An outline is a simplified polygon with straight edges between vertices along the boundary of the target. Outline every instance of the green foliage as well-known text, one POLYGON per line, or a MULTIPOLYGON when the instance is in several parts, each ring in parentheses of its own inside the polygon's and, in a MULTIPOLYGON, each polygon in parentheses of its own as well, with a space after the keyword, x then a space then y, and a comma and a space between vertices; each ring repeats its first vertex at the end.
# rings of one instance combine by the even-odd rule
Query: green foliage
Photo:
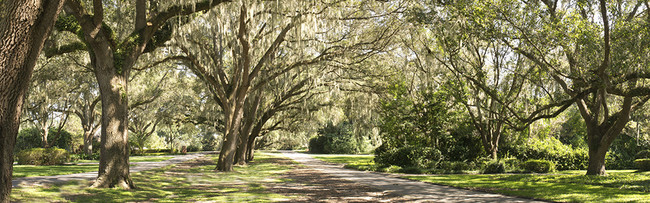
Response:
POLYGON ((627 134, 622 134, 617 137, 612 144, 609 149, 608 154, 606 161, 606 168, 611 169, 630 169, 635 168, 634 160, 643 157, 636 157, 642 150, 647 149, 644 145, 643 141, 639 142, 634 137, 627 134))
MULTIPOLYGON (((14 151, 17 152, 33 148, 43 147, 42 143, 41 130, 37 128, 29 128, 20 130, 19 134, 18 134, 14 151)), ((58 131, 53 128, 50 128, 48 134, 48 142, 50 146, 57 147, 62 149, 71 150, 72 144, 72 139, 73 135, 65 130, 58 131)))
POLYGON ((345 121, 335 125, 329 123, 323 128, 318 131, 319 135, 310 139, 309 144, 309 153, 335 154, 356 154, 361 152, 361 148, 364 143, 358 143, 355 135, 353 131, 353 127, 351 123, 347 121, 345 121))
POLYGON ((25 165, 59 165, 64 163, 70 160, 70 156, 66 150, 54 147, 52 148, 34 148, 21 151, 17 155, 17 160, 18 164, 25 165))
POLYGON ((409 167, 405 167, 398 170, 399 173, 414 174, 421 174, 425 171, 422 168, 418 167, 411 166, 409 167))
POLYGON ((54 130, 54 128, 50 128, 49 131, 48 138, 48 142, 50 146, 56 147, 70 151, 72 150, 72 139, 73 135, 69 132, 65 130, 57 131, 59 130, 54 130))
POLYGON ((528 142, 522 143, 511 143, 500 148, 508 154, 520 160, 538 159, 551 161, 556 164, 558 170, 582 170, 586 168, 588 160, 587 149, 579 148, 576 149, 562 143, 557 139, 553 137, 550 137, 543 140, 531 138, 528 142))
POLYGON ((522 168, 526 171, 529 172, 542 173, 546 173, 551 172, 555 170, 555 164, 552 162, 545 160, 539 160, 533 159, 527 161, 522 164, 522 168))
POLYGON ((441 161, 436 168, 442 170, 441 172, 444 173, 458 173, 472 169, 471 165, 465 162, 455 161, 441 161))
POLYGON ((650 171, 650 159, 646 158, 647 159, 638 159, 634 161, 636 164, 640 172, 641 171, 650 171))
POLYGON ((388 90, 389 97, 382 100, 382 104, 380 112, 382 120, 379 126, 382 140, 382 145, 375 149, 375 163, 382 165, 393 165, 405 167, 414 166, 425 168, 433 168, 441 160, 457 161, 462 160, 475 160, 480 154, 482 150, 473 150, 480 148, 480 140, 471 133, 473 129, 469 123, 462 117, 451 111, 446 101, 450 100, 450 95, 443 89, 436 91, 426 88, 417 92, 417 96, 411 97, 408 92, 405 83, 398 83, 390 86, 388 90))
POLYGON ((89 155, 88 155, 84 153, 76 154, 72 154, 70 155, 70 159, 71 161, 86 160, 99 160, 99 156, 100 156, 98 152, 96 152, 89 155))
POLYGON ((497 174, 504 173, 506 172, 506 168, 504 163, 500 161, 494 161, 487 163, 487 165, 485 167, 482 172, 484 174, 497 174))
POLYGON ((639 151, 636 155, 636 158, 639 159, 650 159, 650 150, 641 150, 643 151, 639 151))
MULTIPOLYGON (((402 146, 404 147, 389 149, 379 153, 374 159, 377 164, 385 166, 393 165, 403 167, 410 167, 431 168, 434 166, 440 161, 442 156, 439 150, 431 147, 424 147, 406 146, 402 146)), ((382 148, 383 145, 378 148, 382 148)))
POLYGON ((28 128, 26 129, 21 129, 18 134, 16 140, 15 149, 14 147, 14 152, 19 152, 28 149, 42 147, 42 141, 40 129, 36 128, 28 128))

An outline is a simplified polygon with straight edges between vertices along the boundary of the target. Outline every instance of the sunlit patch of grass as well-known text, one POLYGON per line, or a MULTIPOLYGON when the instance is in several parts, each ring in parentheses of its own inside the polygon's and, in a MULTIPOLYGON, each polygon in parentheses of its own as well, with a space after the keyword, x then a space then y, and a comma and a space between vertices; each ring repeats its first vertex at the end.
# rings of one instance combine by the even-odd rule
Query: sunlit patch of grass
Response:
MULTIPOLYGON (((131 163, 140 162, 156 162, 165 161, 170 159, 174 157, 168 156, 132 156, 128 158, 131 163)), ((72 163, 97 163, 100 161, 96 160, 77 160, 72 163)))
POLYGON ((208 155, 212 161, 206 164, 190 168, 169 167, 136 173, 132 174, 132 179, 138 188, 132 190, 114 189, 98 189, 86 188, 89 184, 85 182, 70 183, 62 185, 34 189, 24 188, 16 188, 12 193, 12 201, 29 202, 43 200, 42 197, 53 197, 47 200, 79 202, 199 202, 203 201, 224 202, 228 201, 239 202, 266 202, 291 199, 292 198, 270 192, 264 187, 265 183, 286 181, 279 178, 280 175, 293 167, 285 164, 278 164, 281 158, 266 154, 258 154, 254 162, 246 166, 236 166, 234 172, 214 172, 217 155, 208 155))
POLYGON ((13 178, 22 177, 45 176, 64 175, 69 174, 90 172, 99 170, 97 165, 61 165, 45 166, 23 165, 15 165, 13 169, 13 178))
POLYGON ((509 195, 563 202, 650 202, 650 178, 649 174, 628 173, 620 172, 605 176, 567 175, 542 175, 528 174, 506 175, 445 175, 423 176, 406 176, 405 178, 438 184, 477 190, 487 191, 509 195))
POLYGON ((374 160, 374 155, 315 155, 314 158, 327 162, 342 164, 345 164, 345 168, 355 169, 357 170, 376 171, 376 166, 374 160))

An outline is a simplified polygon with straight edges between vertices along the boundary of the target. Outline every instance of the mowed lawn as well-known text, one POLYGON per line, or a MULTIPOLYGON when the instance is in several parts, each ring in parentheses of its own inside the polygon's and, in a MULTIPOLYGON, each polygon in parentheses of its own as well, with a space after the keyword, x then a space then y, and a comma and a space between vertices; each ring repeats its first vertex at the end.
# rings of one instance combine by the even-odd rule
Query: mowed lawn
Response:
MULTIPOLYGON (((480 175, 456 174, 424 175, 402 176, 404 178, 437 184, 501 194, 536 199, 563 202, 650 202, 650 172, 637 172, 633 170, 608 170, 608 176, 585 176, 586 171, 562 171, 551 174, 514 174, 480 175)), ((314 155, 315 158, 332 163, 347 164, 345 168, 353 168, 361 170, 370 170, 375 168, 372 156, 364 155, 314 155)))
POLYGON ((164 168, 131 174, 137 188, 132 190, 114 189, 98 189, 88 188, 89 182, 85 181, 39 187, 14 188, 11 195, 12 201, 25 202, 61 201, 68 202, 252 202, 288 201, 292 198, 270 192, 263 185, 267 183, 287 181, 278 177, 292 167, 286 159, 267 154, 258 154, 255 161, 246 166, 236 166, 234 172, 215 172, 217 155, 208 155, 204 158, 175 166, 169 166, 164 168))
MULTIPOLYGON (((80 165, 61 165, 45 166, 23 165, 14 165, 13 170, 13 177, 16 178, 23 177, 46 176, 63 175, 79 173, 92 172, 98 170, 98 161, 96 160, 79 160, 72 163, 87 163, 80 165), (87 164, 89 163, 97 163, 97 164, 87 164)), ((168 156, 134 156, 129 158, 131 163, 144 162, 158 162, 168 160, 174 157, 168 156)))

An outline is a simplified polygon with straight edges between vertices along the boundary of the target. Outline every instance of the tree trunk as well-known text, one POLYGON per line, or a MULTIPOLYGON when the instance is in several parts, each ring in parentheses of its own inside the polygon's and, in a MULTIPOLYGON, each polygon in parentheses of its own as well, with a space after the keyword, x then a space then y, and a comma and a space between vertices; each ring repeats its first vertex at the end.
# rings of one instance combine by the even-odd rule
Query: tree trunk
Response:
POLYGON ((107 46, 102 50, 95 49, 93 53, 95 73, 99 85, 102 108, 101 131, 100 165, 99 166, 98 177, 92 187, 104 188, 109 187, 119 187, 127 189, 135 188, 129 174, 129 157, 128 134, 128 103, 127 99, 129 67, 122 67, 122 72, 118 72, 115 65, 112 53, 108 51, 108 45, 100 45, 96 47, 107 46))
POLYGON ((237 165, 245 165, 246 163, 246 153, 248 150, 249 144, 248 140, 251 133, 253 123, 254 122, 249 120, 254 120, 254 118, 250 118, 246 117, 245 120, 244 125, 241 132, 240 133, 239 138, 240 136, 240 142, 236 152, 235 160, 234 160, 237 165))
POLYGON ((606 154, 608 150, 609 146, 592 146, 590 143, 589 150, 589 159, 587 171, 586 175, 598 175, 602 176, 607 175, 606 173, 605 166, 606 154))
POLYGON ((225 115, 225 134, 223 143, 221 151, 219 157, 217 165, 216 170, 221 171, 227 172, 233 170, 234 159, 237 145, 237 141, 239 133, 239 128, 241 124, 241 120, 243 116, 243 113, 240 106, 236 106, 234 107, 229 107, 224 109, 225 115))
POLYGON ((246 162, 251 162, 254 158, 255 140, 259 134, 259 132, 255 133, 251 133, 250 137, 248 139, 248 147, 246 151, 246 162))
POLYGON ((9 202, 12 184, 12 175, 14 156, 13 152, 17 134, 19 129, 21 112, 24 96, 31 78, 36 61, 39 55, 63 4, 63 0, 37 1, 26 1, 0 1, 0 48, 0 88, 0 124, 0 203, 9 202))
POLYGON ((89 131, 90 130, 85 130, 84 133, 84 144, 83 146, 84 152, 88 157, 92 156, 92 142, 93 132, 89 131))
POLYGON ((41 127, 42 135, 41 133, 42 142, 42 146, 43 148, 47 148, 48 146, 48 140, 49 130, 46 124, 44 123, 40 125, 43 127, 41 127))

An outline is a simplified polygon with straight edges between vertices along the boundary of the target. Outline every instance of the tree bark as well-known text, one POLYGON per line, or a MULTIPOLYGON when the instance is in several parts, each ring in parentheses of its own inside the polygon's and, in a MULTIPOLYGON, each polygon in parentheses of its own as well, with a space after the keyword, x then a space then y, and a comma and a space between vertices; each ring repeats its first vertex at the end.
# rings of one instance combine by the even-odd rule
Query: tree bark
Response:
POLYGON ((39 55, 63 4, 63 0, 37 1, 26 1, 0 1, 0 48, 0 88, 0 124, 0 203, 9 202, 12 184, 12 175, 14 156, 13 152, 19 125, 24 96, 31 78, 36 61, 39 55))
POLYGON ((588 152, 589 154, 589 159, 588 164, 587 171, 586 175, 598 175, 602 176, 607 175, 606 173, 605 166, 606 154, 608 150, 609 146, 597 146, 593 144, 595 143, 590 143, 588 152))
POLYGON ((98 82, 100 91, 100 96, 102 104, 101 135, 100 163, 99 166, 98 177, 92 186, 100 188, 111 187, 119 187, 127 189, 135 188, 129 173, 129 158, 130 152, 128 142, 128 78, 130 68, 130 63, 126 62, 121 62, 117 64, 124 64, 121 73, 117 71, 114 60, 121 60, 113 58, 113 54, 107 44, 101 43, 95 47, 92 55, 96 78, 98 82))
POLYGON ((241 124, 241 120, 243 116, 243 112, 240 106, 235 105, 234 107, 228 107, 224 109, 226 126, 225 127, 225 135, 224 140, 217 164, 216 170, 221 171, 227 172, 233 170, 234 159, 237 145, 237 141, 239 134, 239 128, 241 124))

